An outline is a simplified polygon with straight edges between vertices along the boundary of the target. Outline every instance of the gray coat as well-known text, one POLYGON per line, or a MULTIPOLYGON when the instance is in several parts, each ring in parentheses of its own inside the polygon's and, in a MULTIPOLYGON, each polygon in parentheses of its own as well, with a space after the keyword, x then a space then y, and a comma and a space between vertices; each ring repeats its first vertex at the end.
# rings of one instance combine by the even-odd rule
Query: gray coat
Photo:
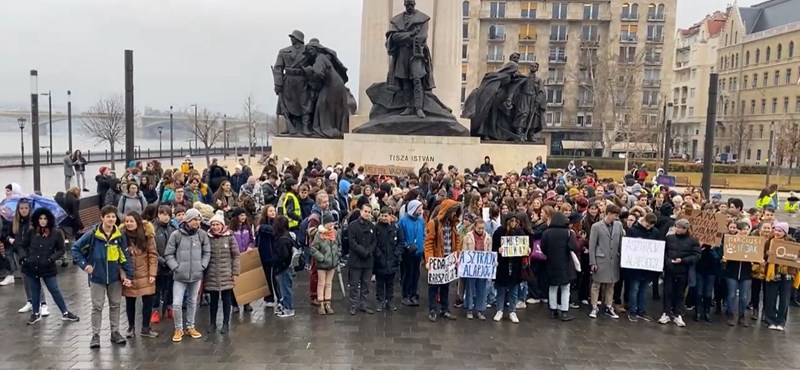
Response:
POLYGON ((127 193, 128 192, 122 194, 118 202, 117 207, 119 214, 120 218, 124 217, 125 214, 135 211, 141 215, 148 203, 141 190, 136 196, 133 196, 127 193))
POLYGON ((205 231, 198 229, 193 235, 189 235, 183 226, 171 234, 168 240, 165 252, 165 258, 167 266, 173 274, 174 281, 186 283, 198 281, 203 278, 204 270, 208 267, 211 253, 210 241, 205 231))
POLYGON ((207 270, 206 271, 204 283, 205 290, 210 291, 220 291, 234 289, 234 276, 238 276, 240 272, 240 255, 238 246, 234 237, 228 231, 225 234, 217 237, 209 236, 210 241, 211 255, 207 270))
POLYGON ((75 175, 74 168, 74 164, 72 160, 70 155, 66 155, 63 159, 64 176, 67 177, 71 177, 75 175))
POLYGON ((623 235, 623 228, 621 222, 615 221, 613 225, 611 234, 609 234, 609 229, 604 221, 602 220, 592 225, 591 230, 589 244, 589 249, 590 265, 597 266, 597 270, 592 276, 593 281, 599 283, 617 283, 620 279, 620 261, 621 243, 623 235))

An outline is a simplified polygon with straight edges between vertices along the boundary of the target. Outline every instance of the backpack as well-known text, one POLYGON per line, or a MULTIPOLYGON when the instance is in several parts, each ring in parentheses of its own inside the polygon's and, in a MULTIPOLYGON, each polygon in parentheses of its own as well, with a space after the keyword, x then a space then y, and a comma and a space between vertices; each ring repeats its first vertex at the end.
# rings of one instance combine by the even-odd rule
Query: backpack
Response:
POLYGON ((299 225, 299 230, 296 234, 295 242, 300 248, 304 248, 309 246, 309 224, 312 217, 319 220, 321 223, 320 216, 315 213, 313 213, 301 221, 299 225))
MULTIPOLYGON (((125 209, 126 202, 128 198, 128 197, 123 195, 122 198, 122 206, 120 210, 120 212, 123 212, 125 209)), ((145 207, 145 205, 141 197, 139 197, 137 198, 140 203, 142 211, 144 211, 145 207)))

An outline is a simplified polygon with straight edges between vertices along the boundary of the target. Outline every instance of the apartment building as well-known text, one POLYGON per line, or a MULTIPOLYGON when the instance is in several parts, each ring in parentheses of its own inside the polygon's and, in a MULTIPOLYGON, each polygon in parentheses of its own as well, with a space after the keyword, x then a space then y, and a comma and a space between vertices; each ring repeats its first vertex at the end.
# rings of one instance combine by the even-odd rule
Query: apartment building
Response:
POLYGON ((731 153, 747 164, 765 164, 778 157, 770 149, 786 129, 796 131, 800 122, 800 88, 798 84, 800 76, 800 50, 795 49, 800 46, 800 0, 771 0, 748 7, 729 7, 727 21, 720 37, 720 46, 717 58, 717 68, 719 72, 719 95, 718 117, 715 129, 715 153, 731 153))
POLYGON ((671 153, 685 155, 692 159, 702 158, 705 136, 706 115, 708 107, 709 74, 716 71, 717 61, 717 54, 723 29, 727 21, 727 12, 719 11, 705 18, 687 29, 681 29, 676 32, 676 41, 672 99, 672 131, 670 137, 672 141, 671 153))
POLYGON ((583 87, 581 53, 605 48, 621 59, 647 51, 641 73, 641 88, 636 99, 641 102, 642 122, 656 126, 662 119, 662 109, 671 91, 673 57, 677 0, 636 1, 604 0, 561 1, 543 0, 534 1, 500 0, 463 0, 462 5, 463 20, 462 73, 462 102, 471 91, 478 86, 484 75, 501 67, 515 51, 521 54, 522 71, 527 73, 529 64, 536 62, 540 65, 539 76, 547 87, 548 106, 544 135, 552 154, 600 155, 600 124, 593 119, 595 105, 592 93, 583 87))

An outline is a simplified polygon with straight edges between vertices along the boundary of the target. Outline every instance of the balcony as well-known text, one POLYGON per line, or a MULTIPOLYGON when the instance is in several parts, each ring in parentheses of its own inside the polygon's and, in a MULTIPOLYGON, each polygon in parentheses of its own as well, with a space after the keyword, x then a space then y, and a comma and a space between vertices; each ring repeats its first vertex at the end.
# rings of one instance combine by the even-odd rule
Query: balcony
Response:
POLYGON ((566 43, 568 40, 568 35, 550 35, 549 39, 551 43, 566 43))
POLYGON ((491 42, 501 42, 505 41, 506 37, 506 34, 504 33, 502 34, 489 34, 488 39, 491 42))
POLYGON ((661 85, 661 80, 649 80, 645 79, 644 81, 643 79, 643 86, 648 87, 660 87, 661 85))
POLYGON ((659 57, 653 56, 646 56, 644 59, 645 64, 648 65, 661 65, 663 62, 663 57, 657 56, 659 57))
POLYGON ((598 35, 581 35, 581 43, 586 44, 584 45, 591 44, 599 44, 600 40, 600 36, 598 35))
POLYGON ((633 64, 636 62, 636 58, 633 56, 620 56, 618 62, 621 64, 633 64))
POLYGON ((492 63, 501 63, 505 61, 505 57, 504 54, 491 54, 487 55, 487 62, 492 63))
POLYGON ((563 107, 564 104, 562 99, 562 101, 549 102, 548 100, 547 105, 549 107, 563 107))
POLYGON ((646 42, 649 43, 664 43, 664 35, 648 35, 646 39, 646 42))
POLYGON ((638 14, 632 13, 622 13, 620 17, 621 21, 626 22, 638 22, 639 18, 638 14))
POLYGON ((565 83, 565 79, 562 75, 562 77, 548 77, 546 81, 546 84, 549 85, 562 85, 565 83))
POLYGON ((675 67, 675 69, 681 69, 686 68, 689 66, 689 62, 683 61, 685 62, 676 62, 675 67))
POLYGON ((567 58, 566 56, 560 57, 553 57, 551 56, 548 61, 551 64, 564 64, 567 62, 567 58))
POLYGON ((537 41, 538 37, 538 35, 520 35, 519 38, 519 42, 524 44, 527 43, 534 43, 537 41))
POLYGON ((638 35, 636 34, 621 34, 620 37, 620 43, 637 43, 638 41, 638 35))
POLYGON ((591 108, 595 105, 593 100, 591 99, 579 99, 577 105, 580 108, 591 108))
POLYGON ((647 21, 650 22, 664 22, 665 20, 665 14, 661 13, 663 14, 648 14, 647 21))

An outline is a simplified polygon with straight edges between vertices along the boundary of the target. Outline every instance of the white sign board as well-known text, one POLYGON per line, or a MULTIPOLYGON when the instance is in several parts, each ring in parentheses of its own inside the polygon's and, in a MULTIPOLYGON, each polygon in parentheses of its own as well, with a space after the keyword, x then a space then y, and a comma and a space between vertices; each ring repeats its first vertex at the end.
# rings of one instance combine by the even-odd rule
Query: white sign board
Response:
POLYGON ((435 257, 429 258, 430 267, 428 274, 428 285, 434 285, 447 284, 457 279, 458 277, 456 266, 456 257, 454 253, 453 253, 441 258, 435 257))
POLYGON ((463 251, 459 253, 458 274, 458 278, 494 279, 496 274, 497 252, 479 251, 463 251))
POLYGON ((503 247, 502 256, 505 257, 524 257, 529 255, 531 251, 530 249, 529 238, 526 234, 522 236, 501 236, 501 247, 503 247))
POLYGON ((662 272, 664 267, 665 251, 665 243, 664 241, 625 237, 622 239, 621 262, 622 268, 662 272))

